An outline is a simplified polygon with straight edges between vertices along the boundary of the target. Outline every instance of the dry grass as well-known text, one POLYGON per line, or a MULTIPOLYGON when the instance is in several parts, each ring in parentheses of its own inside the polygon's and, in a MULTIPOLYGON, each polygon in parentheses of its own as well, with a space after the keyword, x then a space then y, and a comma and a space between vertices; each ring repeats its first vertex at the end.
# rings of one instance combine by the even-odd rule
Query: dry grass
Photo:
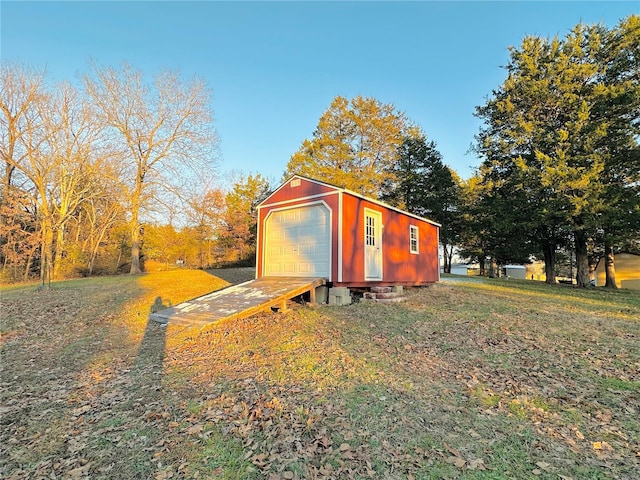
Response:
POLYGON ((146 317, 153 305, 175 303, 225 285, 225 281, 202 272, 177 271, 149 275, 65 282, 46 292, 27 287, 3 291, 2 400, 0 476, 8 478, 199 478, 635 478, 640 465, 640 294, 629 292, 586 291, 527 282, 445 278, 440 285, 409 291, 409 301, 401 305, 358 304, 339 308, 304 308, 215 325, 204 331, 147 324, 146 317))

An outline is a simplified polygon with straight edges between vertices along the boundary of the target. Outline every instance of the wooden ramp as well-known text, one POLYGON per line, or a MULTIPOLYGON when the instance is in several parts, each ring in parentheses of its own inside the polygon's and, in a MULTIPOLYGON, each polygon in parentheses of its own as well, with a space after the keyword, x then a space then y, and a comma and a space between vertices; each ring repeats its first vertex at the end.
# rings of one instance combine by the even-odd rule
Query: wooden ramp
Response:
POLYGON ((226 288, 151 314, 149 318, 159 323, 192 326, 203 326, 223 320, 233 318, 240 319, 275 307, 286 310, 286 301, 310 291, 311 303, 315 303, 315 288, 325 284, 326 279, 322 278, 296 277, 263 277, 226 288))

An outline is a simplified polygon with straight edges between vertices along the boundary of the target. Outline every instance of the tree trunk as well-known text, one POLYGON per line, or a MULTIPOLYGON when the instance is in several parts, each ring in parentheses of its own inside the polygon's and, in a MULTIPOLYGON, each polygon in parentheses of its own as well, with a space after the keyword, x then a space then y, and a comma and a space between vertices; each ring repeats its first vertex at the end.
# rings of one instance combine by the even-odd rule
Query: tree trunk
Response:
POLYGON ((589 269, 589 263, 587 243, 587 237, 584 231, 574 231, 574 237, 576 261, 576 283, 578 287, 585 288, 590 286, 589 269))
POLYGON ((122 239, 120 243, 118 254, 118 256, 115 267, 114 272, 115 273, 117 273, 120 267, 120 262, 122 258, 124 243, 124 239, 122 239))
POLYGON ((608 288, 617 289, 614 259, 613 247, 609 242, 605 242, 605 251, 604 255, 605 263, 605 270, 606 278, 605 287, 608 288))
POLYGON ((498 268, 497 261, 495 257, 492 257, 491 259, 489 271, 489 278, 497 278, 498 276, 497 272, 498 268))
POLYGON ((30 272, 35 252, 35 249, 31 249, 31 250, 28 257, 26 262, 26 266, 24 272, 24 281, 28 281, 30 276, 30 272))
POLYGON ((443 244, 443 273, 449 273, 450 271, 450 267, 448 267, 448 261, 447 246, 443 244))
POLYGON ((55 249, 53 264, 52 277, 54 279, 58 279, 60 275, 60 270, 63 256, 64 244, 64 225, 61 225, 57 230, 56 234, 55 249))
POLYGON ((42 287, 45 287, 51 280, 53 248, 53 233, 51 223, 48 219, 43 219, 41 229, 42 234, 41 243, 41 267, 40 265, 42 287))
POLYGON ((597 255, 593 254, 589 255, 589 277, 592 279, 596 278, 595 277, 595 273, 599 258, 597 255))
POLYGON ((486 275, 485 258, 486 257, 482 256, 478 258, 479 268, 479 275, 484 277, 486 275))
POLYGON ((555 245, 549 242, 543 242, 542 248, 544 257, 545 267, 545 283, 550 284, 556 284, 555 268, 556 270, 556 258, 555 245))
POLYGON ((140 266, 140 244, 141 240, 140 227, 137 216, 137 214, 132 221, 131 226, 131 265, 130 274, 139 274, 143 272, 140 266))
MULTIPOLYGON (((106 233, 106 228, 103 228, 100 233, 95 243, 91 248, 90 260, 89 267, 88 276, 92 276, 94 270, 99 248, 106 233)), ((121 252, 122 248, 120 247, 119 259, 120 259, 121 252)))

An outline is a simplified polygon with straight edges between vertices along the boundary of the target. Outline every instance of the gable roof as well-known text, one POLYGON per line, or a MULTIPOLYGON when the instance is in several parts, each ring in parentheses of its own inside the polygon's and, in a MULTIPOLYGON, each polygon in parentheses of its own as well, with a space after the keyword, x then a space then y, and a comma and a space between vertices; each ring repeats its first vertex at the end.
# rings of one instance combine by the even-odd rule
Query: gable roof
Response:
POLYGON ((371 198, 350 190, 322 181, 316 180, 299 174, 295 174, 291 176, 278 187, 265 199, 259 204, 257 208, 261 208, 264 206, 268 205, 267 201, 281 189, 295 178, 297 178, 331 188, 335 189, 337 193, 344 193, 381 206, 388 209, 428 223, 441 228, 441 224, 431 220, 411 213, 400 209, 384 202, 371 198))

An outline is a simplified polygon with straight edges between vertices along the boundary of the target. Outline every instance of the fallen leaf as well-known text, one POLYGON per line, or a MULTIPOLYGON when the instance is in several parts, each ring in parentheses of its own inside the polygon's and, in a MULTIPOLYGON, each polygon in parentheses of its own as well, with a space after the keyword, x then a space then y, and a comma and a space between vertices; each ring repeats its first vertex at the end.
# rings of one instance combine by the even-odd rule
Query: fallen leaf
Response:
POLYGON ((540 461, 541 462, 537 462, 536 465, 543 470, 548 472, 551 471, 552 467, 551 464, 550 464, 546 462, 540 461))
POLYGON ((460 451, 452 447, 445 443, 444 444, 445 448, 452 454, 457 457, 461 457, 462 455, 460 451))
POLYGON ((473 459, 468 462, 468 469, 471 470, 486 470, 486 467, 484 463, 483 459, 473 459))
POLYGON ((342 456, 343 459, 348 460, 355 458, 353 452, 352 452, 348 450, 347 451, 343 451, 342 456))
POLYGON ((80 416, 85 413, 92 409, 90 405, 85 405, 81 407, 79 407, 77 408, 72 411, 72 415, 76 416, 76 417, 80 416))
POLYGON ((481 438, 481 435, 474 430, 470 429, 468 432, 472 438, 477 439, 481 438))
POLYGON ((89 471, 90 467, 89 463, 85 465, 71 470, 66 474, 66 475, 71 478, 79 478, 87 475, 89 471))
POLYGON ((446 459, 446 462, 452 464, 458 468, 462 468, 465 466, 466 462, 464 459, 456 456, 451 456, 446 459))
POLYGON ((170 469, 166 470, 160 471, 155 474, 155 480, 166 480, 171 478, 174 476, 174 472, 170 469))
POLYGON ((204 425, 202 424, 197 424, 188 428, 186 432, 189 435, 194 435, 202 432, 204 428, 204 425))

